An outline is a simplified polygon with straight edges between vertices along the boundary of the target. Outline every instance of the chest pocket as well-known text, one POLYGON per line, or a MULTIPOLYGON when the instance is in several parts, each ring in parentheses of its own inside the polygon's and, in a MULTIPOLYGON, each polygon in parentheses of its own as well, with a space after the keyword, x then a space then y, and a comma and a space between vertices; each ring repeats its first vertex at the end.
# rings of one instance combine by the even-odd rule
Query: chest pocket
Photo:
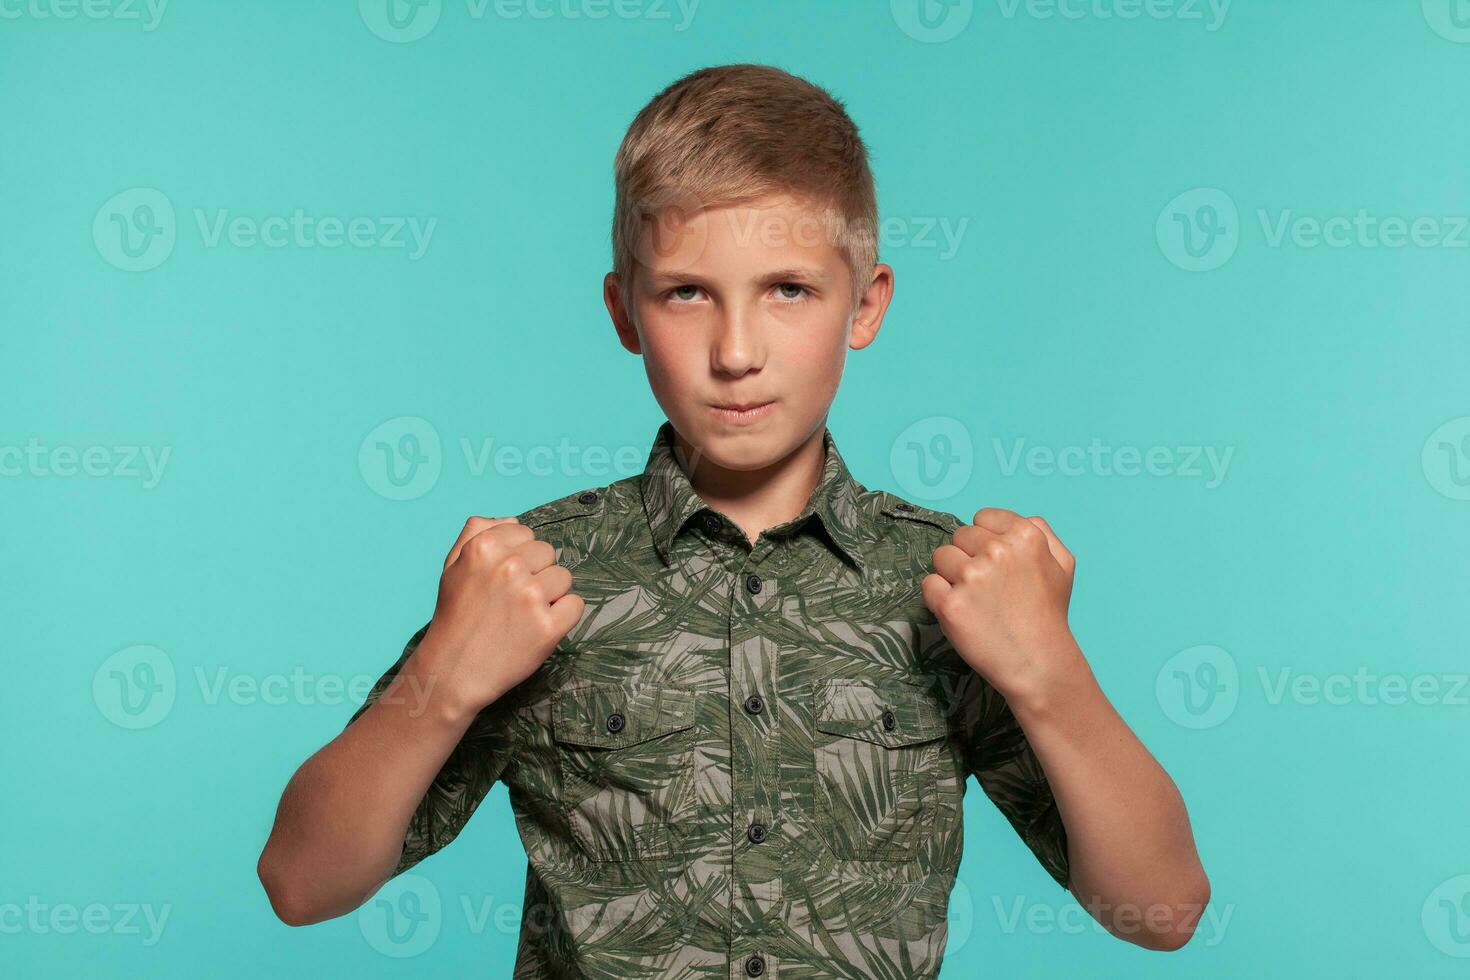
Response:
POLYGON ((696 691, 659 685, 591 684, 559 690, 552 698, 553 735, 560 760, 563 813, 579 846, 590 860, 602 862, 640 861, 675 855, 681 829, 687 831, 695 802, 694 763, 696 691))
POLYGON ((814 786, 819 835, 839 858, 857 860, 903 861, 915 858, 917 843, 929 830, 940 755, 948 725, 940 707, 919 687, 886 681, 831 679, 818 683, 814 690, 814 786))

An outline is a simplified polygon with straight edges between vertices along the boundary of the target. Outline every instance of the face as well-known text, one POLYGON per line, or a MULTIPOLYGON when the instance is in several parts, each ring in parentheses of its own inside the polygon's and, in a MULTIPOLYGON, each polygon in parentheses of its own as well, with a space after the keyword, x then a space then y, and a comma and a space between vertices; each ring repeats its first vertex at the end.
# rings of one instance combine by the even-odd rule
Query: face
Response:
POLYGON ((770 465, 820 438, 845 365, 846 351, 864 348, 875 338, 892 292, 893 269, 878 263, 855 306, 851 275, 823 210, 791 196, 777 196, 743 205, 661 216, 639 245, 639 269, 627 285, 610 273, 605 282, 604 297, 624 347, 643 356, 653 394, 675 429, 709 463, 728 470, 756 470, 770 465))

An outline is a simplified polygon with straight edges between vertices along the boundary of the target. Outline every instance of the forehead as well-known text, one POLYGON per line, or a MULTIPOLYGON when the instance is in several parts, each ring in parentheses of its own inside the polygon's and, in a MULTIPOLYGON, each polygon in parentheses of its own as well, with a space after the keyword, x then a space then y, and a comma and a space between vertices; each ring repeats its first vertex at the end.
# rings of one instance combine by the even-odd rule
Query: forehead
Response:
POLYGON ((839 212, 829 205, 791 194, 776 194, 745 202, 701 207, 668 207, 644 223, 638 257, 655 278, 682 273, 710 273, 722 268, 737 271, 766 265, 812 265, 828 268, 843 264, 841 248, 845 224, 839 212))

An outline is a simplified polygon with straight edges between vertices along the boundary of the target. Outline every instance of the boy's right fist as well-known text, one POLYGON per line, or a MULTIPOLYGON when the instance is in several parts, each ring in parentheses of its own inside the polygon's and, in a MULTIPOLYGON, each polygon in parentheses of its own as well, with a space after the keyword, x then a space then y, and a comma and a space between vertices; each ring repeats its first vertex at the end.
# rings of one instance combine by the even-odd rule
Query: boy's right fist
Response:
POLYGON ((424 650, 435 682, 457 708, 469 713, 478 712, 531 675, 551 654, 556 645, 579 620, 585 607, 582 597, 569 591, 572 573, 555 562, 555 549, 514 518, 475 517, 469 519, 445 560, 434 615, 419 648, 424 650))

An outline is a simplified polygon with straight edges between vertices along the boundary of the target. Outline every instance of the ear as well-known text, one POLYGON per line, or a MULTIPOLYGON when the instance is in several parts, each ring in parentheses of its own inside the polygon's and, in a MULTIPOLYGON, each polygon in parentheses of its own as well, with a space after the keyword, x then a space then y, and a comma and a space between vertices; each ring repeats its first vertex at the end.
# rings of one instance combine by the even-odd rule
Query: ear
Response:
POLYGON ((887 263, 877 263, 874 267, 871 281, 861 295, 853 315, 849 347, 854 350, 862 349, 872 343, 880 328, 894 290, 894 271, 887 263))
POLYGON ((631 313, 631 289, 625 289, 616 272, 608 272, 604 280, 604 300, 621 344, 632 353, 641 355, 641 343, 636 324, 631 313))

